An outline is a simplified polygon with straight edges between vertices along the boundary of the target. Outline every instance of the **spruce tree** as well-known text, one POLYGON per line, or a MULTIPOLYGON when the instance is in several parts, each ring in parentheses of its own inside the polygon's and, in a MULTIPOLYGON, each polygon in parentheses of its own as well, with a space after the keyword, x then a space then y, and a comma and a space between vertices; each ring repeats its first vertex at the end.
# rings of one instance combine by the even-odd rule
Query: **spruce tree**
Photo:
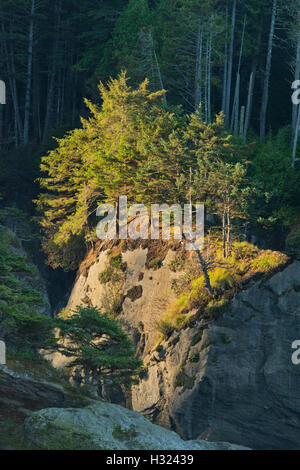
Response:
POLYGON ((57 319, 57 325, 60 331, 60 338, 61 340, 58 344, 58 350, 64 355, 72 359, 67 367, 76 368, 83 372, 84 380, 85 384, 109 385, 110 386, 119 385, 130 386, 135 380, 138 369, 143 363, 135 357, 135 352, 131 341, 121 327, 118 321, 111 318, 106 314, 93 307, 83 307, 79 306, 69 317, 57 319))

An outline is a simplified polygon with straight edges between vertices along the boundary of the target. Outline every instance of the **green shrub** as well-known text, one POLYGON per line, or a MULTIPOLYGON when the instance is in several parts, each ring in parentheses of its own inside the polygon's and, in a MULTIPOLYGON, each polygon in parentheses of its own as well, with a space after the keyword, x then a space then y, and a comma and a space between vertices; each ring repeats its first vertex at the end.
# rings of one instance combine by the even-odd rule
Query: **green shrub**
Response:
POLYGON ((121 280, 121 278, 120 274, 115 271, 113 267, 109 266, 103 272, 99 273, 99 281, 103 284, 105 284, 109 282, 117 282, 121 280))
POLYGON ((71 368, 77 366, 86 370, 85 380, 85 384, 89 385, 90 377, 97 380, 99 384, 105 380, 108 385, 113 387, 121 384, 125 386, 129 386, 136 381, 137 372, 142 365, 141 360, 137 359, 133 344, 126 333, 122 329, 120 323, 112 318, 107 314, 94 307, 86 307, 78 306, 70 317, 63 319, 57 319, 57 326, 60 330, 60 337, 63 341, 58 342, 58 348, 59 352, 68 357, 72 357, 72 361, 67 366, 71 368))
POLYGON ((180 294, 186 290, 190 285, 190 276, 186 273, 176 279, 172 279, 171 282, 171 287, 172 289, 177 295, 180 294))
POLYGON ((222 338, 222 343, 226 345, 230 344, 232 342, 232 338, 224 336, 222 338))
POLYGON ((164 336, 162 337, 167 337, 171 334, 174 329, 174 327, 171 321, 167 318, 164 318, 160 320, 157 325, 158 327, 158 331, 164 336))
POLYGON ((123 300, 124 298, 122 294, 120 293, 116 293, 112 298, 111 300, 110 307, 107 313, 113 317, 115 317, 121 313, 122 311, 123 300))
POLYGON ((191 346, 195 346, 197 344, 202 340, 203 334, 203 330, 200 329, 197 333, 193 339, 191 343, 191 346))
POLYGON ((259 249, 255 246, 245 241, 243 242, 234 242, 233 245, 233 254, 235 259, 238 260, 252 259, 257 256, 258 252, 259 254, 259 249))
POLYGON ((33 354, 39 350, 54 346, 56 342, 53 331, 53 324, 52 319, 45 315, 39 313, 38 309, 44 305, 44 298, 40 292, 30 287, 28 280, 28 274, 36 273, 35 269, 29 264, 26 257, 11 250, 7 244, 8 240, 7 236, 7 229, 0 228, 0 327, 1 335, 7 343, 8 348, 24 353, 33 354))
POLYGON ((169 266, 170 270, 174 272, 181 271, 184 269, 185 263, 185 258, 181 255, 176 255, 176 257, 170 262, 168 266, 169 266))
POLYGON ((183 374, 179 374, 179 376, 178 374, 175 380, 175 387, 183 387, 185 384, 185 379, 183 374))
POLYGON ((231 289, 236 284, 236 280, 234 278, 233 274, 228 270, 220 268, 216 268, 210 273, 210 277, 211 283, 213 289, 219 289, 223 291, 227 289, 231 289))
POLYGON ((211 300, 207 306, 207 310, 206 310, 209 315, 214 317, 218 314, 222 313, 228 305, 229 304, 229 300, 223 298, 219 300, 211 300))
POLYGON ((199 353, 194 353, 190 356, 189 361, 193 363, 194 363, 198 362, 200 358, 199 353))
POLYGON ((206 307, 207 304, 211 298, 209 294, 206 290, 205 288, 198 288, 200 289, 193 288, 190 293, 189 298, 189 305, 190 309, 196 308, 202 311, 204 311, 206 307))
POLYGON ((148 371, 148 368, 145 366, 143 365, 138 368, 137 373, 138 377, 141 379, 145 378, 146 375, 148 371))
POLYGON ((269 272, 275 269, 286 264, 288 260, 288 257, 282 253, 269 250, 264 250, 254 261, 253 259, 251 266, 253 270, 265 273, 269 272))
POLYGON ((169 313, 174 316, 181 313, 185 313, 188 312, 189 308, 189 295, 187 294, 182 294, 175 302, 175 303, 170 306, 168 310, 169 313))
POLYGON ((147 264, 149 270, 150 269, 156 270, 162 267, 162 261, 159 259, 154 259, 150 260, 147 264))
POLYGON ((110 265, 113 269, 118 270, 124 271, 126 269, 127 263, 123 262, 122 261, 122 256, 120 255, 115 255, 110 257, 110 265))

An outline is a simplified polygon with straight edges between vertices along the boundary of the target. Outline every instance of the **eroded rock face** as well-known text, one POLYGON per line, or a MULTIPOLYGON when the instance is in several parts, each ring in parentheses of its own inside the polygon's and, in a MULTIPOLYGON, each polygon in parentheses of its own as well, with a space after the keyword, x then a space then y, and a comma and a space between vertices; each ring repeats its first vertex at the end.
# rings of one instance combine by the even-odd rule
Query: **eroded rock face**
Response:
MULTIPOLYGON (((159 334, 157 327, 157 323, 165 312, 168 304, 177 299, 171 288, 171 279, 179 275, 169 270, 169 263, 175 257, 176 252, 169 249, 159 269, 147 269, 147 248, 139 247, 139 248, 122 252, 122 260, 126 267, 122 289, 124 296, 121 312, 118 317, 137 344, 138 343, 140 326, 142 325, 146 336, 143 353, 149 351, 157 341, 159 334)), ((103 250, 87 271, 79 276, 75 283, 66 310, 73 310, 78 305, 85 305, 89 304, 102 308, 105 303, 105 297, 114 295, 114 287, 113 283, 102 284, 99 280, 99 276, 107 267, 109 258, 107 252, 103 250)), ((117 286, 118 292, 121 287, 117 286)))
POLYGON ((37 381, 26 375, 17 373, 4 366, 0 366, 0 404, 9 405, 13 404, 16 409, 21 408, 27 408, 30 410, 37 410, 46 407, 54 407, 63 406, 65 399, 65 393, 63 388, 58 385, 42 381, 37 381))
POLYGON ((149 369, 140 385, 132 391, 132 405, 135 410, 152 417, 155 422, 175 430, 186 439, 205 438, 211 440, 224 440, 259 449, 300 449, 300 366, 293 365, 291 359, 292 352, 291 345, 295 339, 300 339, 300 263, 296 262, 264 283, 258 283, 237 295, 227 310, 217 322, 208 324, 200 322, 196 328, 189 328, 179 333, 175 333, 160 346, 160 350, 147 355, 143 360, 149 369))
MULTIPOLYGON (((176 431, 185 439, 204 438, 210 440, 227 441, 259 449, 300 448, 300 367, 292 364, 292 342, 300 337, 300 263, 295 262, 266 282, 259 282, 238 294, 219 320, 214 322, 201 321, 193 327, 177 332, 161 344, 158 350, 154 350, 158 339, 157 322, 165 312, 168 304, 176 298, 171 289, 171 281, 178 275, 170 270, 169 264, 176 254, 170 248, 158 269, 147 269, 147 247, 122 252, 122 261, 127 263, 124 287, 124 299, 119 318, 134 340, 139 354, 148 370, 138 386, 134 388, 128 406, 152 419, 156 423, 176 431), (140 295, 126 297, 126 292, 133 293, 132 289, 140 295)), ((77 278, 67 308, 73 308, 88 298, 91 304, 101 307, 105 286, 99 282, 99 275, 105 268, 108 259, 106 252, 102 252, 96 262, 83 274, 77 278)))
POLYGON ((226 443, 211 443, 203 441, 184 441, 175 433, 154 425, 147 419, 135 412, 119 406, 103 402, 99 402, 82 409, 71 408, 67 409, 46 409, 32 414, 25 422, 25 431, 28 444, 36 448, 53 450, 70 449, 80 450, 84 449, 107 450, 193 450, 236 450, 244 448, 226 443))

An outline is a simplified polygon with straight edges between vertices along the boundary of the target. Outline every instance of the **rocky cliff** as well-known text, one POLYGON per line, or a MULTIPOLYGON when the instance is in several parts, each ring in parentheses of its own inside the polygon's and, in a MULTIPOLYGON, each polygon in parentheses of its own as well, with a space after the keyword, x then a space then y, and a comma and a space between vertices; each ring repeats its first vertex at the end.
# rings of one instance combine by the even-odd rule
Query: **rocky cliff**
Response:
POLYGON ((112 250, 100 250, 97 256, 90 257, 82 264, 67 307, 71 309, 80 304, 90 304, 107 308, 117 299, 115 312, 135 341, 138 352, 144 360, 145 369, 140 384, 133 389, 128 406, 151 418, 154 422, 176 431, 185 439, 205 439, 219 441, 227 441, 255 448, 299 448, 300 410, 300 366, 293 365, 291 359, 291 343, 300 337, 300 264, 295 262, 268 279, 260 280, 242 289, 216 319, 201 318, 160 340, 157 324, 176 297, 171 287, 172 279, 179 277, 170 267, 180 247, 165 247, 156 259, 152 248, 141 245, 122 251, 122 276, 113 280, 108 265, 112 250))
POLYGON ((144 360, 147 367, 146 377, 132 393, 132 407, 144 414, 153 416, 154 421, 175 430, 188 439, 205 437, 211 440, 228 440, 258 449, 275 448, 288 448, 299 449, 300 413, 300 368, 291 362, 291 343, 300 336, 300 264, 296 262, 264 283, 257 283, 249 289, 239 293, 219 319, 210 323, 199 322, 196 328, 188 328, 172 336, 160 345, 159 350, 147 355, 144 360))

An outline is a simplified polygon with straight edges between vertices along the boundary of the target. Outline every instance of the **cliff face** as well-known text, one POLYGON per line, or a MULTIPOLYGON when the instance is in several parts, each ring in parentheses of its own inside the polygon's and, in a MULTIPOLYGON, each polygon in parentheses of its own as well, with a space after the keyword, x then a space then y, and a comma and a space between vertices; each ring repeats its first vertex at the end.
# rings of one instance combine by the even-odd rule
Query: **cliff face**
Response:
MULTIPOLYGON (((157 323, 174 297, 170 284, 176 274, 170 270, 169 264, 176 254, 172 249, 167 250, 161 266, 151 270, 147 248, 140 248, 122 253, 124 276, 122 280, 122 301, 118 317, 131 334, 144 361, 145 372, 140 384, 133 389, 129 406, 147 416, 151 417, 154 422, 176 431, 185 439, 203 439, 232 442, 254 448, 299 448, 300 412, 300 366, 293 365, 291 360, 293 340, 300 339, 300 263, 295 262, 265 282, 259 281, 249 288, 238 293, 218 319, 214 321, 200 320, 190 327, 174 332, 156 347, 158 338, 157 323)), ((107 252, 101 252, 98 258, 81 273, 75 283, 68 307, 72 308, 79 304, 88 303, 101 307, 113 287, 110 281, 105 284, 99 282, 99 276, 107 265, 107 252)))
POLYGON ((199 324, 197 328, 189 328, 178 334, 174 334, 160 346, 160 351, 146 356, 144 360, 148 367, 146 376, 139 386, 133 391, 132 404, 134 409, 145 414, 151 414, 156 422, 175 430, 186 438, 206 438, 210 440, 228 440, 255 448, 292 448, 299 449, 300 411, 300 367, 292 364, 291 357, 292 352, 291 345, 294 340, 300 337, 300 263, 294 263, 264 284, 257 283, 249 289, 238 294, 222 317, 215 323, 199 324))
POLYGON ((110 250, 101 251, 99 255, 89 267, 82 269, 75 283, 66 310, 73 310, 76 306, 89 304, 102 308, 110 308, 115 299, 120 299, 120 309, 118 317, 138 345, 139 351, 143 356, 149 352, 158 340, 159 334, 157 327, 157 323, 165 312, 167 305, 176 299, 171 287, 171 279, 178 276, 169 269, 169 264, 174 257, 176 252, 170 249, 165 251, 162 265, 158 262, 158 258, 150 258, 149 249, 141 246, 135 249, 124 251, 121 255, 125 270, 122 279, 102 283, 98 276, 105 271, 109 263, 110 250))

